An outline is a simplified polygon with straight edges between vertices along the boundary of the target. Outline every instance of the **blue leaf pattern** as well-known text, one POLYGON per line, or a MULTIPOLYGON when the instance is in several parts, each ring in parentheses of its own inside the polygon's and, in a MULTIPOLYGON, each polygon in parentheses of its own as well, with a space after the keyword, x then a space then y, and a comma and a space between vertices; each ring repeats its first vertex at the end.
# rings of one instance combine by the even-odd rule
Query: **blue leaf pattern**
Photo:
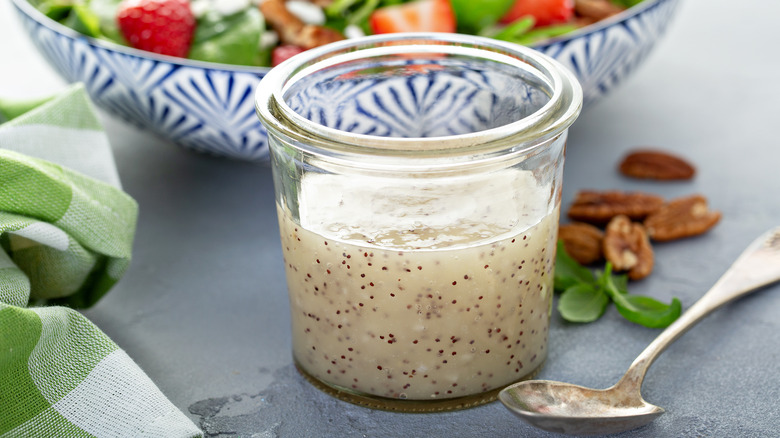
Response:
POLYGON ((501 72, 487 72, 478 70, 473 65, 467 68, 459 63, 452 67, 448 61, 439 65, 428 63, 422 68, 437 67, 423 75, 407 74, 379 77, 371 75, 342 77, 337 70, 328 77, 315 77, 310 86, 307 82, 297 83, 288 90, 285 98, 289 106, 300 115, 318 124, 355 133, 408 138, 448 136, 480 131, 503 125, 524 117, 537 110, 550 99, 543 92, 525 83, 519 85, 518 81, 501 72))
MULTIPOLYGON (((111 50, 92 43, 87 39, 65 34, 29 16, 16 6, 24 27, 46 59, 67 80, 84 82, 94 102, 103 109, 187 148, 216 155, 247 160, 268 160, 268 148, 266 132, 255 115, 253 95, 264 72, 234 71, 175 64, 111 50)), ((316 122, 347 131, 371 135, 398 136, 442 136, 489 128, 506 122, 511 108, 516 108, 519 102, 533 107, 539 97, 527 89, 513 90, 511 97, 501 92, 487 97, 481 87, 492 87, 495 79, 472 72, 465 72, 460 76, 435 74, 428 78, 416 76, 386 80, 332 83, 328 87, 297 93, 289 102, 298 112, 316 122), (338 96, 339 105, 334 104, 333 96, 338 96)), ((586 106, 603 97, 643 62, 659 37, 664 32, 680 0, 660 0, 622 22, 593 30, 578 37, 537 47, 541 51, 560 61, 574 72, 582 84, 586 106)))

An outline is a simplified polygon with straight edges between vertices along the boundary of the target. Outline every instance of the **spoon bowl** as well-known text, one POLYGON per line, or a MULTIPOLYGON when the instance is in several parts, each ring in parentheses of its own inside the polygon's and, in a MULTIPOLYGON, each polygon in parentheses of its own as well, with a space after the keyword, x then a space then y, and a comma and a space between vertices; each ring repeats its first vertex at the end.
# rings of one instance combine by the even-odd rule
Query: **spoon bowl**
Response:
POLYGON ((541 380, 524 381, 505 388, 499 393, 499 399, 510 411, 533 426, 553 432, 580 435, 592 435, 616 433, 634 429, 650 422, 665 411, 661 408, 646 402, 641 395, 641 386, 647 370, 656 358, 673 342, 699 321, 716 309, 737 298, 780 280, 780 226, 767 232, 754 241, 737 259, 709 291, 668 327, 638 356, 618 383, 607 389, 592 389, 567 383, 541 380))
POLYGON ((639 394, 624 394, 613 387, 606 389, 595 389, 559 382, 543 380, 518 382, 499 393, 499 399, 514 413, 536 427, 553 432, 575 435, 587 435, 615 433, 643 426, 662 414, 665 410, 643 400, 639 394))

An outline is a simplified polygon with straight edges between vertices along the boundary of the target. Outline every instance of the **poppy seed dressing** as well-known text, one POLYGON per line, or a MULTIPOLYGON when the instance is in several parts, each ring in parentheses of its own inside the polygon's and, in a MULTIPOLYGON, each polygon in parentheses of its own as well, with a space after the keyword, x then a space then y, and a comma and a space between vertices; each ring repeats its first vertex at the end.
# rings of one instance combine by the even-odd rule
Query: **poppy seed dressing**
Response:
POLYGON ((555 239, 560 204, 543 199, 552 192, 537 181, 531 172, 509 169, 476 177, 433 178, 428 181, 370 178, 327 176, 327 185, 322 184, 322 175, 305 175, 299 190, 301 210, 297 219, 288 209, 279 207, 280 230, 291 305, 294 357, 299 367, 326 384, 353 392, 397 399, 431 400, 453 398, 482 393, 518 381, 540 366, 545 358, 552 291, 555 239))

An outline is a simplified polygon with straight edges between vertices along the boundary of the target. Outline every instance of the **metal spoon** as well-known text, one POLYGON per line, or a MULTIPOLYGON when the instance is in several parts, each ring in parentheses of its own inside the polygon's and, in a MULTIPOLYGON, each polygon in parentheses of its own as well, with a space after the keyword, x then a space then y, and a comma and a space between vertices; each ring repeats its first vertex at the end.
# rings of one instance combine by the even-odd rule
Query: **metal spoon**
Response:
POLYGON ((672 324, 663 331, 635 360, 621 379, 609 389, 597 390, 560 382, 537 380, 524 381, 507 387, 500 392, 499 399, 510 411, 536 427, 553 432, 581 435, 609 434, 630 430, 647 424, 664 412, 662 408, 646 402, 640 394, 642 382, 648 369, 659 354, 695 324, 710 313, 729 302, 762 287, 780 280, 780 226, 761 236, 748 247, 712 288, 672 324))

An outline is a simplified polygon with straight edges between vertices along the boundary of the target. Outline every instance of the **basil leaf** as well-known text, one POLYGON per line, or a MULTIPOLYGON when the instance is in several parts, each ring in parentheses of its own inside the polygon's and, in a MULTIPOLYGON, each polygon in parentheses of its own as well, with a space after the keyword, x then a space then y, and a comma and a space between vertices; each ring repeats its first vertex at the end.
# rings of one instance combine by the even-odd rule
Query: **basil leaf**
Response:
POLYGON ((662 328, 666 327, 677 319, 681 313, 682 308, 680 302, 677 298, 673 298, 672 302, 667 305, 650 297, 628 294, 619 290, 615 281, 615 276, 611 275, 611 266, 608 262, 604 273, 599 277, 598 281, 601 285, 603 289, 610 297, 621 315, 626 319, 649 328, 662 328))
POLYGON ((616 275, 612 274, 611 279, 617 291, 623 294, 628 294, 628 275, 616 275))
POLYGON ((199 20, 188 57, 192 59, 206 61, 239 65, 256 65, 259 51, 260 36, 264 29, 264 24, 262 15, 256 7, 250 7, 245 10, 226 17, 216 13, 208 13, 199 20))
POLYGON ((672 302, 668 305, 649 297, 636 295, 624 295, 624 301, 615 301, 618 312, 626 319, 649 328, 665 328, 673 322, 680 316, 682 308, 679 299, 673 298, 672 302))
POLYGON ((578 284, 565 290, 559 299, 558 304, 558 309, 562 317, 567 321, 584 323, 594 321, 600 318, 605 311, 609 303, 609 297, 601 289, 589 284, 578 284))
POLYGON ((622 294, 628 294, 628 282, 629 280, 627 274, 619 275, 612 273, 612 266, 610 262, 606 262, 604 271, 597 271, 597 277, 596 282, 600 284, 604 288, 613 288, 615 292, 618 292, 622 294))
POLYGON ((564 291, 570 287, 582 283, 590 284, 596 281, 591 271, 581 265, 567 254, 562 241, 558 241, 557 247, 554 280, 554 289, 557 291, 564 291))
POLYGON ((555 290, 563 292, 558 302, 558 309, 564 319, 573 322, 591 322, 601 317, 612 300, 620 314, 629 321, 651 328, 664 328, 677 319, 681 313, 681 302, 675 297, 670 304, 665 304, 650 297, 628 294, 628 277, 624 275, 612 275, 612 264, 607 262, 603 271, 594 276, 589 269, 582 266, 567 254, 562 241, 558 241, 554 281, 555 290))
POLYGON ((476 34, 485 28, 494 24, 508 12, 516 0, 484 0, 480 1, 468 0, 449 0, 454 11, 459 32, 476 34))

